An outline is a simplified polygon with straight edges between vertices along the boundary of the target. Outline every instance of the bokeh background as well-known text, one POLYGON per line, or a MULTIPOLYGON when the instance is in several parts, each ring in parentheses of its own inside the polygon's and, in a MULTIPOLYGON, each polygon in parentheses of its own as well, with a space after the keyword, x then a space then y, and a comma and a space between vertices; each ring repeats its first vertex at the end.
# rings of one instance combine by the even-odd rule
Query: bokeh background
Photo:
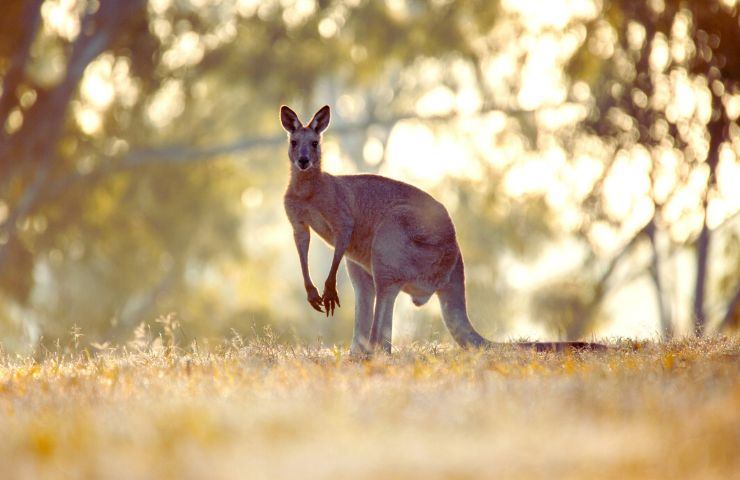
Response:
MULTIPOLYGON (((324 103, 333 106, 333 120, 324 140, 324 166, 331 173, 375 172, 410 182, 432 192, 452 212, 467 265, 469 308, 473 322, 487 337, 561 339, 616 337, 654 338, 733 331, 740 318, 740 29, 737 0, 469 0, 350 0, 3 0, 0 22, 0 336, 2 349, 21 351, 72 334, 90 343, 125 342, 140 323, 176 316, 183 341, 254 333, 268 326, 282 339, 349 344, 354 296, 343 268, 339 282, 342 308, 329 320, 308 308, 282 197, 288 174, 285 136, 278 121, 278 106, 289 103, 306 121, 324 103)), ((418 310, 404 296, 396 306, 396 340, 448 340, 435 301, 418 310)), ((329 271, 330 251, 316 238, 311 246, 311 273, 318 285, 329 271)))

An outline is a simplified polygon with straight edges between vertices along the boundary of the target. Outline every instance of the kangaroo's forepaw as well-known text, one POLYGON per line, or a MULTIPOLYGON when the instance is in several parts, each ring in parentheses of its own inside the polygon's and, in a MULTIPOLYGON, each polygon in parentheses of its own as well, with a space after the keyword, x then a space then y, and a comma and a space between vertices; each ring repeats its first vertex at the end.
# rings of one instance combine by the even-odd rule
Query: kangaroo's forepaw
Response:
POLYGON ((323 299, 323 304, 327 317, 334 314, 335 307, 341 307, 339 300, 338 294, 335 287, 331 286, 326 286, 324 292, 322 299, 323 299))
POLYGON ((322 296, 318 294, 318 290, 313 286, 307 289, 307 299, 309 304, 316 310, 323 313, 322 307, 322 296))

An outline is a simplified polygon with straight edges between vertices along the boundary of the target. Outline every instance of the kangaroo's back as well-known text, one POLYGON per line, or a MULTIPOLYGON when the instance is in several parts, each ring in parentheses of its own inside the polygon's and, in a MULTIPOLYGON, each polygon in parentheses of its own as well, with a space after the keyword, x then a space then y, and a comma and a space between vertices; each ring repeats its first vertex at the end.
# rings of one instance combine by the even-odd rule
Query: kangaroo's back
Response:
POLYGON ((359 175, 345 175, 332 177, 335 186, 323 189, 316 195, 327 195, 326 200, 316 202, 324 205, 330 203, 347 205, 353 220, 353 232, 347 254, 370 271, 373 249, 392 249, 406 254, 398 257, 399 268, 407 268, 409 263, 421 255, 410 255, 410 250, 422 250, 427 253, 431 248, 437 255, 440 249, 457 250, 454 226, 444 206, 427 193, 409 184, 377 175, 363 174, 359 175), (391 229, 387 226, 390 222, 394 223, 391 229))
POLYGON ((344 175, 334 177, 342 190, 346 191, 352 202, 356 222, 368 229, 368 233, 375 231, 379 225, 391 216, 397 219, 402 227, 408 232, 414 241, 423 244, 438 245, 455 239, 454 226, 445 207, 426 192, 404 182, 373 174, 362 174, 358 175, 344 175))

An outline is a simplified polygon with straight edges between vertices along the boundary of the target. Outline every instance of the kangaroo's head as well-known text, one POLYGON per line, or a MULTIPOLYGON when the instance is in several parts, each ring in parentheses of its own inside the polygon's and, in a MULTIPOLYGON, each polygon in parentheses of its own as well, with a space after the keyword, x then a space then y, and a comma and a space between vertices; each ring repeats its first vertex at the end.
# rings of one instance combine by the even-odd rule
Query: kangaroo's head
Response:
POLYGON ((305 171, 313 168, 321 169, 321 134, 328 127, 330 120, 330 109, 327 105, 318 110, 306 127, 301 122, 295 112, 285 105, 280 108, 280 118, 283 128, 288 132, 289 140, 289 156, 291 163, 291 167, 301 171, 305 171))

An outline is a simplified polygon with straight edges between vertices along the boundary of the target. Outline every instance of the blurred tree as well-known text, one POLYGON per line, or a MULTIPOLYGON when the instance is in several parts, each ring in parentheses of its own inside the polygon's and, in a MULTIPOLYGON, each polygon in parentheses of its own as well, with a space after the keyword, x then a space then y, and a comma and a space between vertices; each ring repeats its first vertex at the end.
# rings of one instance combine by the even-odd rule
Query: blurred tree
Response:
MULTIPOLYGON (((93 337, 123 332, 164 310, 178 310, 196 319, 191 333, 220 332, 233 326, 236 317, 269 319, 288 314, 270 306, 278 296, 270 286, 283 283, 271 262, 252 257, 244 272, 234 272, 234 261, 256 249, 238 240, 246 224, 271 224, 279 210, 267 206, 244 213, 244 205, 275 205, 284 181, 274 158, 285 139, 274 118, 279 103, 297 102, 302 111, 316 106, 316 96, 341 103, 332 131, 360 169, 379 169, 380 162, 366 163, 362 148, 370 138, 385 142, 396 123, 420 117, 415 107, 425 93, 441 85, 454 94, 460 87, 460 74, 445 68, 454 62, 472 71, 482 95, 479 111, 504 110, 526 124, 533 117, 509 98, 493 95, 483 67, 499 45, 491 32, 500 14, 498 2, 289 2, 190 2, 11 0, 5 3, 0 26, 0 291, 4 308, 53 339, 76 323, 93 337), (224 274, 250 283, 237 293, 218 284, 224 274), (227 299, 239 294, 248 294, 251 308, 227 299), (236 153, 249 152, 249 166, 231 161, 236 153), (430 63, 440 72, 439 77, 427 78, 430 63), (265 198, 248 189, 257 184, 265 198)), ((489 208, 500 183, 491 182, 491 188, 476 187, 489 207, 482 210, 480 232, 512 227, 512 239, 486 249, 491 260, 503 245, 531 252, 521 226, 546 229, 547 210, 541 202, 517 205, 527 222, 507 220, 504 207, 489 221, 489 208)), ((446 123, 457 116, 455 107, 423 116, 426 123, 446 123)))
MULTIPOLYGON (((671 336, 674 326, 663 278, 664 253, 659 247, 660 238, 667 235, 673 245, 691 244, 696 253, 696 275, 692 311, 695 334, 702 335, 706 328, 706 295, 710 246, 712 231, 707 220, 713 202, 722 203, 717 179, 723 150, 727 152, 727 162, 736 162, 740 132, 737 127, 738 109, 734 106, 740 93, 740 57, 736 54, 740 28, 737 3, 715 0, 704 2, 611 0, 604 2, 602 13, 587 24, 583 43, 570 62, 569 72, 574 80, 573 96, 583 98, 583 91, 590 92, 589 111, 582 124, 600 139, 611 154, 584 205, 586 213, 581 231, 585 239, 592 235, 594 226, 623 229, 628 221, 611 213, 605 201, 605 190, 628 155, 646 159, 647 192, 650 213, 640 226, 631 225, 632 234, 614 260, 620 261, 645 238, 652 252, 647 267, 654 284, 663 336, 671 336)), ((599 290, 589 301, 595 305, 604 298, 599 290)), ((738 270, 732 273, 735 279, 740 274, 738 270)), ((730 299, 740 286, 736 284, 730 299)), ((606 268, 607 276, 614 268, 606 268)))
MULTIPOLYGON (((329 139, 356 170, 381 171, 391 131, 403 121, 441 133, 456 128, 459 114, 506 113, 503 130, 480 145, 482 178, 447 182, 437 189, 450 202, 469 263, 471 303, 493 323, 504 322, 513 307, 501 262, 508 254, 531 260, 558 231, 553 212, 543 194, 513 198, 504 186, 506 171, 491 165, 491 152, 505 136, 524 151, 548 145, 534 106, 520 104, 519 69, 536 60, 512 39, 524 35, 522 20, 500 8, 498 2, 251 1, 115 1, 12 0, 5 2, 0 27, 0 317, 21 319, 52 339, 77 322, 91 336, 123 334, 138 322, 172 310, 180 311, 189 334, 205 335, 261 323, 295 322, 298 335, 311 335, 317 327, 300 324, 301 308, 290 310, 284 276, 276 265, 275 225, 281 217, 279 197, 284 184, 283 135, 274 117, 277 104, 290 102, 306 112, 327 101, 337 106, 329 139), (503 50, 515 60, 509 74, 495 68, 494 58, 503 50), (248 162, 233 161, 247 152, 248 162), (458 101, 473 96, 467 107, 458 101), (468 77, 476 88, 470 95, 468 77)), ((579 234, 592 245, 595 228, 628 230, 624 245, 604 266, 594 248, 579 274, 544 286, 533 305, 535 316, 569 337, 583 337, 600 317, 600 304, 616 283, 614 271, 644 243, 650 252, 646 268, 654 282, 664 333, 670 335, 673 315, 667 292, 663 240, 670 236, 672 247, 691 242, 698 252, 695 306, 698 330, 703 328, 708 251, 712 234, 706 215, 717 196, 722 150, 737 152, 737 55, 732 56, 733 39, 737 38, 737 6, 724 0, 695 4, 672 1, 643 3, 626 1, 605 2, 602 15, 584 25, 577 16, 564 34, 585 41, 570 63, 573 100, 587 103, 590 111, 583 124, 593 133, 572 132, 566 139, 573 146, 590 142, 614 154, 584 202, 579 234), (642 148, 649 158, 650 215, 637 225, 611 213, 604 193, 624 156, 642 148), (676 203, 698 179, 704 183, 694 209, 675 215, 676 203), (696 99, 691 110, 675 105, 687 85, 696 99), (700 220, 685 239, 679 232, 698 211, 700 220), (678 169, 664 162, 666 151, 684 160, 678 169), (664 175, 669 169, 678 176, 666 193, 664 175)), ((725 298, 738 298, 738 269, 727 268, 719 288, 725 298)), ((322 326, 330 339, 349 323, 322 326)), ((740 258, 729 242, 727 257, 740 258)), ((300 288, 293 303, 302 305, 300 288)))

